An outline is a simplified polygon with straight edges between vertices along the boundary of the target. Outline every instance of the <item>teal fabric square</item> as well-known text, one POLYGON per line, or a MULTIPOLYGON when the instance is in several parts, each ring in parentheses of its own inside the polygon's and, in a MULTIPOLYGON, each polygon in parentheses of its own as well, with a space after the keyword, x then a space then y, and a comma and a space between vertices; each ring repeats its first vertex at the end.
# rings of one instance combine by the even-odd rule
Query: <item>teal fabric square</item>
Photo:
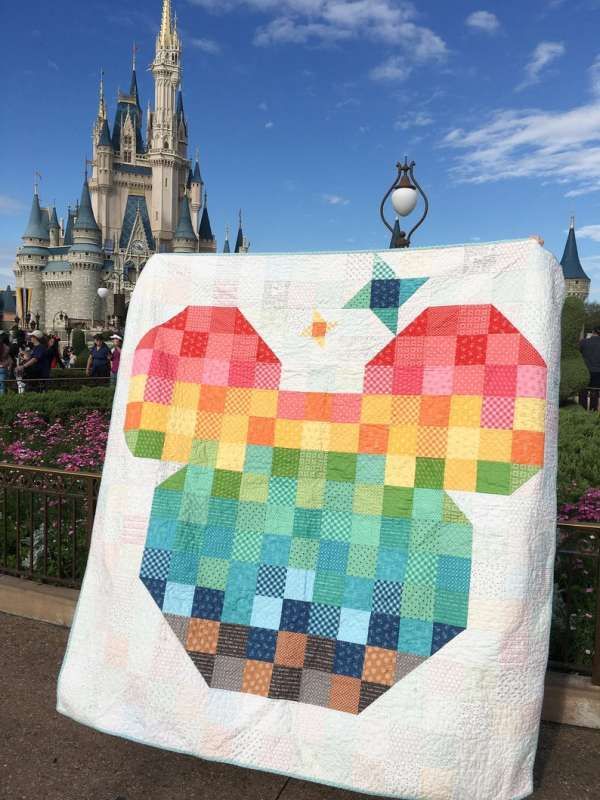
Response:
POLYGON ((291 541, 290 537, 266 534, 263 540, 261 559, 262 563, 267 564, 284 566, 288 564, 291 541))
POLYGON ((433 630, 433 623, 416 619, 401 618, 400 623, 400 630, 398 647, 399 652, 422 656, 429 656, 431 653, 433 630))
POLYGON ((378 557, 376 575, 377 579, 404 583, 408 559, 408 553, 387 547, 380 547, 378 557))
POLYGON ((408 552, 412 522, 410 519, 398 518, 383 516, 381 520, 380 542, 382 547, 392 548, 408 552))
POLYGON ((196 578, 198 570, 199 555, 195 553, 185 551, 183 552, 173 552, 172 554, 168 576, 169 582, 192 585, 196 586, 196 578))
POLYGON ((351 538, 351 534, 353 521, 353 516, 352 512, 345 512, 332 510, 325 508, 322 513, 321 524, 321 533, 323 538, 332 540, 349 542, 351 538))
POLYGON ((162 609, 163 613, 189 617, 191 613, 195 590, 195 586, 184 584, 168 582, 166 586, 162 609))
POLYGON ((342 598, 342 602, 344 607, 357 609, 370 612, 372 607, 372 602, 374 582, 373 579, 353 576, 346 576, 344 584, 344 590, 342 598))
POLYGON ((436 489, 415 488, 413 496, 413 516, 419 518, 430 519, 438 521, 442 519, 443 501, 444 493, 436 489))
POLYGON ((259 474, 270 475, 273 455, 273 449, 270 447, 254 445, 247 445, 246 450, 244 468, 244 472, 250 472, 259 474))
POLYGON ((293 506, 275 505, 268 503, 265 508, 265 533, 280 535, 291 536, 293 530, 294 514, 295 510, 293 506))
POLYGON ((385 483, 385 456, 379 455, 360 454, 357 456, 356 477, 356 483, 373 484, 380 486, 385 483))

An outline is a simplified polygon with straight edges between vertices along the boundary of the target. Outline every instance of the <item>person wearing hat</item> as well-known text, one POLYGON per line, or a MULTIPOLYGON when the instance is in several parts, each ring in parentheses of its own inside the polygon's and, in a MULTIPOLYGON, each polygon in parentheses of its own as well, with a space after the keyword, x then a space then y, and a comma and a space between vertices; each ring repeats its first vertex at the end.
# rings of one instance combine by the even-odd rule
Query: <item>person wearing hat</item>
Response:
POLYGON ((117 334, 113 334, 110 338, 113 345, 113 348, 111 352, 111 362, 110 385, 116 385, 121 353, 122 337, 117 334))
POLYGON ((30 335, 31 345, 32 345, 30 353, 26 361, 20 366, 16 370, 17 377, 23 377, 27 382, 32 381, 26 385, 28 389, 36 391, 44 391, 47 387, 46 381, 50 376, 50 363, 48 351, 47 342, 42 332, 38 330, 34 330, 30 335))
POLYGON ((110 374, 110 367, 111 355, 110 350, 105 343, 101 334, 97 334, 94 338, 94 344, 90 351, 86 367, 86 374, 88 377, 101 378, 109 378, 110 374))

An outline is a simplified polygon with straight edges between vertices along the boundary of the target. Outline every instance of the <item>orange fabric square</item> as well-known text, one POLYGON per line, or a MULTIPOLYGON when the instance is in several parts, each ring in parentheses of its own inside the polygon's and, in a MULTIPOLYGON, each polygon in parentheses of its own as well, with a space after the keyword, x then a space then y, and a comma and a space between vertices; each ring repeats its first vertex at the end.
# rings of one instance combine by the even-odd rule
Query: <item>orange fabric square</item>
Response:
POLYGON ((333 709, 355 714, 358 713, 360 695, 361 683, 360 679, 347 676, 337 675, 332 675, 331 688, 329 707, 333 709))
POLYGON ((450 408, 450 397, 446 396, 424 396, 421 398, 420 419, 421 424, 425 426, 432 426, 447 427, 449 422, 450 408))
POLYGON ((327 332, 327 322, 314 322, 312 325, 312 336, 316 338, 322 337, 326 336, 327 332))
POLYGON ((540 432, 526 431, 514 431, 512 445, 512 461, 517 464, 542 466, 544 457, 544 434, 540 432))
POLYGON ((291 667, 303 667, 307 640, 307 635, 293 632, 280 631, 277 638, 277 644, 275 660, 276 663, 291 667))
POLYGON ((223 418, 220 413, 199 412, 198 415, 194 432, 195 438, 211 440, 219 440, 223 418))
POLYGON ((245 666, 243 676, 242 691, 263 696, 268 696, 272 672, 273 664, 261 661, 248 660, 245 666))
POLYGON ((127 431, 140 428, 143 403, 139 402, 130 402, 127 406, 124 429, 127 431))
POLYGON ((217 644, 219 633, 220 623, 216 621, 193 618, 189 621, 186 645, 186 650, 196 652, 208 654, 216 654, 217 650, 217 644))
POLYGON ((429 458, 445 458, 447 449, 448 431, 446 428, 436 427, 420 427, 417 431, 417 446, 416 455, 429 458))
POLYGON ((365 652, 365 658, 363 670, 363 680, 388 686, 394 684, 395 678, 397 652, 381 648, 368 646, 365 652))
POLYGON ((420 396, 400 395, 392 397, 392 410, 391 423, 397 425, 402 424, 418 423, 420 415, 420 408, 422 399, 420 396))
POLYGON ((228 387, 225 398, 225 413, 233 415, 248 415, 250 411, 251 397, 252 390, 247 388, 228 387))
POLYGON ((227 387, 217 386, 212 386, 204 384, 201 388, 199 403, 198 408, 201 410, 220 413, 223 413, 225 409, 225 403, 227 395, 227 387))
POLYGON ((306 401, 305 420, 312 420, 329 421, 331 418, 332 394, 313 392, 306 393, 306 401))
POLYGON ((274 441, 275 419, 273 418, 250 417, 249 423, 247 440, 248 444, 258 445, 273 446, 274 441))
POLYGON ((359 438, 359 452, 371 454, 384 454, 387 452, 389 431, 388 426, 380 425, 373 425, 361 424, 359 438))

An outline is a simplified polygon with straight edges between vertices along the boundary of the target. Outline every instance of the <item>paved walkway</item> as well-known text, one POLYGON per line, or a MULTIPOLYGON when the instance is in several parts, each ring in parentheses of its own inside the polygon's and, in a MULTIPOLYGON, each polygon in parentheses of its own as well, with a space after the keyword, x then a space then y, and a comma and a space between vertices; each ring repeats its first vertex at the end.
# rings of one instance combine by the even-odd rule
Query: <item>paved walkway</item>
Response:
MULTIPOLYGON (((67 631, 61 628, 0 614, 0 800, 238 800, 360 800, 360 795, 272 775, 207 762, 139 745, 95 732, 57 714, 54 709, 56 680, 67 640, 67 631)), ((577 800, 600 797, 600 731, 544 724, 536 767, 537 777, 533 800, 577 800)))

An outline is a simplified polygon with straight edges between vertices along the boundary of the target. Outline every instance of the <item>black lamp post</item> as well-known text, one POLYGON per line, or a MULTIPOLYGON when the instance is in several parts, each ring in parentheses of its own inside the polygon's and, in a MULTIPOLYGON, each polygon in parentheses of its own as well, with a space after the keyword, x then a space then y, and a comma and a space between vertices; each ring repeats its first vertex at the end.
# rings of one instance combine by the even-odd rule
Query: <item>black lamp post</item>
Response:
MULTIPOLYGON (((112 317, 106 316, 106 322, 118 328, 122 325, 125 315, 125 292, 126 284, 130 284, 121 272, 115 270, 104 274, 105 281, 111 281, 113 285, 113 309, 114 313, 112 317)), ((104 301, 108 295, 108 290, 105 286, 98 289, 98 296, 104 301)))
POLYGON ((70 325, 70 321, 67 313, 63 311, 59 311, 54 315, 53 322, 53 329, 55 326, 57 318, 62 325, 64 329, 67 336, 67 345, 70 345, 70 334, 72 329, 70 325))
POLYGON ((406 156, 404 163, 397 162, 397 175, 393 183, 383 198, 380 208, 380 215, 383 222, 391 233, 390 249, 410 247, 412 234, 417 230, 424 221, 428 213, 429 207, 428 198, 414 176, 415 161, 408 162, 406 156), (399 216, 408 216, 415 208, 418 200, 417 191, 424 200, 424 210, 422 216, 407 234, 400 227, 399 216), (393 228, 387 221, 384 214, 384 206, 390 195, 394 209, 398 215, 393 228))

